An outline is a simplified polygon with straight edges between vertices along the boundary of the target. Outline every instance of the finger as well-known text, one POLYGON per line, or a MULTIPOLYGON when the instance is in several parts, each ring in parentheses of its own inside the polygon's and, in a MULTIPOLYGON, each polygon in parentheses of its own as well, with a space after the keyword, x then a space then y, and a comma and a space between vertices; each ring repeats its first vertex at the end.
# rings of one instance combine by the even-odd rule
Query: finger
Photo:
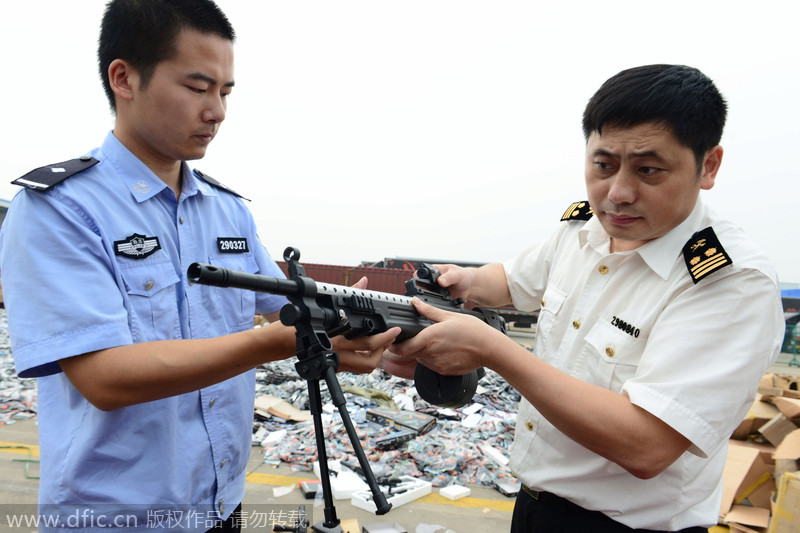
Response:
POLYGON ((449 287, 452 283, 447 273, 450 265, 444 264, 433 264, 432 266, 438 270, 440 274, 437 281, 438 285, 445 288, 449 287))
POLYGON ((460 273, 462 269, 456 265, 450 264, 436 264, 432 265, 439 270, 440 274, 438 280, 439 285, 446 288, 455 285, 457 285, 461 278, 460 273))
POLYGON ((384 370, 394 376, 406 379, 413 379, 417 363, 415 359, 406 358, 398 355, 389 350, 385 350, 379 363, 378 362, 378 367, 384 370))
POLYGON ((378 349, 382 349, 391 344, 402 331, 400 327, 394 327, 384 332, 370 336, 365 336, 354 339, 347 339, 343 336, 336 336, 335 346, 337 350, 359 350, 372 351, 378 349))
POLYGON ((385 332, 378 334, 374 335, 371 339, 376 348, 384 348, 392 344, 398 336, 402 331, 401 328, 396 326, 391 328, 385 332))
POLYGON ((356 283, 352 285, 353 288, 362 289, 366 289, 366 288, 368 284, 368 280, 366 276, 362 276, 356 283))
POLYGON ((373 351, 366 351, 344 352, 340 353, 339 364, 338 371, 344 371, 361 374, 366 373, 371 373, 381 361, 383 355, 382 350, 375 350, 373 351))
POLYGON ((396 355, 407 359, 410 358, 415 358, 420 351, 426 348, 427 344, 427 339, 426 330, 424 330, 416 335, 399 343, 392 344, 390 350, 396 355))
POLYGON ((413 297, 412 303, 419 314, 435 322, 439 322, 447 318, 447 314, 448 312, 424 302, 419 297, 413 297))

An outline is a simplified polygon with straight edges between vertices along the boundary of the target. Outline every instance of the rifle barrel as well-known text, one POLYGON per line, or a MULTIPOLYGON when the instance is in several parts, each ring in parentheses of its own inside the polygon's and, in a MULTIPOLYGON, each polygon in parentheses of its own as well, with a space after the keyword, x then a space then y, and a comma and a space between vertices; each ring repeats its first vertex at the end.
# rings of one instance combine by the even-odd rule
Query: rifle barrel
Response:
POLYGON ((190 284, 199 284, 223 287, 229 287, 289 296, 300 294, 301 289, 296 281, 236 271, 222 267, 201 263, 192 263, 186 272, 190 284))

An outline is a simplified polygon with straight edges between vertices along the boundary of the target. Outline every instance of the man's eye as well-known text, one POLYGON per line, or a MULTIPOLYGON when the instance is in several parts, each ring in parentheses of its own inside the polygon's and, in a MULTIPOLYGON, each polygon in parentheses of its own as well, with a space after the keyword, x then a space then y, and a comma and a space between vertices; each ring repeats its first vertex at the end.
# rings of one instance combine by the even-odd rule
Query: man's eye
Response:
POLYGON ((188 86, 189 89, 194 92, 198 94, 202 94, 206 92, 206 90, 202 88, 192 87, 193 86, 188 86))
POLYGON ((660 169, 659 169, 655 167, 649 167, 645 166, 640 168, 640 173, 645 176, 651 176, 657 173, 660 169))

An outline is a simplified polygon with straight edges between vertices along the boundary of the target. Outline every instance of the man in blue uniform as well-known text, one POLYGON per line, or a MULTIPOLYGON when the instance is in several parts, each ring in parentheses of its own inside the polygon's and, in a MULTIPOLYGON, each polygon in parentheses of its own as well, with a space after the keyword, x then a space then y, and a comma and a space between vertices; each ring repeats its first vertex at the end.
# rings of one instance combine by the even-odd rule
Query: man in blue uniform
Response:
MULTIPOLYGON (((255 366, 295 355, 294 330, 278 323, 276 314, 286 300, 275 295, 187 284, 186 268, 197 260, 251 273, 282 277, 282 273, 259 241, 252 216, 239 197, 214 180, 189 168, 186 161, 202 158, 225 117, 226 101, 234 86, 233 59, 234 30, 225 16, 211 0, 112 0, 106 7, 99 42, 99 69, 116 121, 100 147, 75 160, 39 168, 16 181, 25 187, 13 200, 0 237, 0 261, 13 351, 19 376, 37 377, 41 458, 40 511, 58 516, 66 526, 106 525, 87 521, 100 511, 107 517, 129 515, 136 509, 139 528, 179 527, 200 532, 219 525, 212 517, 235 529, 232 513, 242 501, 252 428, 255 366), (272 324, 253 330, 254 314, 266 314, 272 324)), ((358 343, 336 339, 344 370, 371 371, 399 331, 399 327, 358 343)))

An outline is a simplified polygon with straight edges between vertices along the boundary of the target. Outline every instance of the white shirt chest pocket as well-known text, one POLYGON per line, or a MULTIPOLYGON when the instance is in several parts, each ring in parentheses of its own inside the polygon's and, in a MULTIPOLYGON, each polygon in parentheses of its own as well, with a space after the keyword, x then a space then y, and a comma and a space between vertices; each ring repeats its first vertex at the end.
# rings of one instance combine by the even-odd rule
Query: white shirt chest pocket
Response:
POLYGON ((537 346, 541 348, 539 353, 549 353, 546 344, 555 324, 557 316, 566 298, 566 293, 553 286, 549 286, 542 297, 540 312, 537 321, 537 346))
POLYGON ((590 352, 591 357, 586 358, 589 366, 593 365, 592 360, 597 361, 593 369, 589 369, 593 383, 617 392, 621 389, 624 383, 635 376, 645 344, 645 336, 638 329, 614 323, 610 322, 598 322, 586 336, 586 350, 590 352))

